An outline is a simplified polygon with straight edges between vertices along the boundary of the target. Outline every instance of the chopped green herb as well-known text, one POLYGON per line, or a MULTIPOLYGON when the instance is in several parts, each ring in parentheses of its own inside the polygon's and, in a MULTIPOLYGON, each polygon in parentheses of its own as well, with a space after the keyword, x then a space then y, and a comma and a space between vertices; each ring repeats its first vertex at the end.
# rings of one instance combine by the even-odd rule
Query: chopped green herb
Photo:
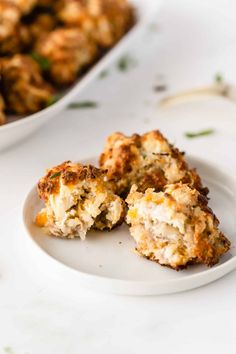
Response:
POLYGON ((219 73, 218 72, 215 76, 214 81, 219 84, 220 83, 222 83, 224 81, 223 76, 219 73))
POLYGON ((60 176, 61 175, 61 171, 57 171, 59 172, 56 172, 50 176, 50 179, 53 179, 60 176))
POLYGON ((47 106, 50 106, 57 102, 61 97, 61 95, 55 94, 56 95, 52 95, 49 99, 47 103, 47 106))
POLYGON ((109 75, 109 71, 108 70, 104 70, 100 73, 99 78, 102 79, 108 76, 109 75))
POLYGON ((98 103, 93 101, 84 101, 82 102, 73 102, 70 104, 68 106, 69 109, 75 109, 92 108, 96 108, 98 105, 98 103))
POLYGON ((206 129, 208 130, 204 130, 197 132, 187 132, 183 135, 185 135, 185 137, 190 138, 194 138, 204 136, 210 135, 214 133, 214 130, 212 129, 206 129))
POLYGON ((43 57, 37 53, 33 52, 34 53, 31 53, 32 60, 33 58, 39 65, 42 70, 42 71, 46 71, 50 69, 51 65, 50 61, 47 58, 43 57))
POLYGON ((121 57, 117 63, 117 67, 120 71, 124 72, 129 70, 130 68, 135 66, 136 64, 136 60, 135 62, 134 58, 133 58, 128 55, 124 55, 126 56, 121 57))

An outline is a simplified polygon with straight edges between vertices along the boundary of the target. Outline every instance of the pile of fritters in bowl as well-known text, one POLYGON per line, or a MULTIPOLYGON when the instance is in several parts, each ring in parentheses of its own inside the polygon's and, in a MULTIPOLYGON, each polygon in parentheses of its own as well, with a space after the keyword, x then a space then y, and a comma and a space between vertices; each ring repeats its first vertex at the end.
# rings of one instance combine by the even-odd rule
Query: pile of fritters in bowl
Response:
POLYGON ((55 101, 56 93, 62 89, 71 85, 102 56, 121 39, 134 23, 134 12, 127 0, 0 0, 0 125, 6 123, 8 114, 23 116, 37 112, 51 104, 55 101))

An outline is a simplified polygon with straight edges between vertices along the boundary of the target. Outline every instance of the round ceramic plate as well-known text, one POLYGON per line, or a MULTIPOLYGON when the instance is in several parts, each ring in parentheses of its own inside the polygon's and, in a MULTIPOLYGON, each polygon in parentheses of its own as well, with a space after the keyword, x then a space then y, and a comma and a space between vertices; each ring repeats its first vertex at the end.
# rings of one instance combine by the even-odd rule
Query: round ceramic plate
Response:
MULTIPOLYGON (((235 215, 236 205, 236 181, 231 177, 224 174, 213 165, 191 157, 190 165, 197 168, 205 183, 210 189, 210 205, 221 222, 220 227, 232 242, 231 250, 221 258, 220 263, 211 268, 200 265, 190 266, 186 269, 178 272, 162 266, 140 257, 133 252, 135 245, 129 233, 128 226, 124 224, 110 232, 104 232, 92 231, 88 233, 85 242, 78 239, 71 240, 56 238, 45 235, 43 230, 34 225, 35 216, 42 206, 42 202, 38 198, 36 186, 28 195, 24 205, 23 217, 25 226, 27 231, 26 235, 27 247, 29 253, 35 266, 55 281, 59 282, 64 287, 75 293, 83 286, 98 290, 119 294, 140 295, 152 295, 177 292, 192 289, 216 280, 232 270, 236 267, 236 253, 235 249, 236 237, 235 231, 236 227, 235 215)), ((96 159, 91 159, 87 163, 96 163, 96 159)))

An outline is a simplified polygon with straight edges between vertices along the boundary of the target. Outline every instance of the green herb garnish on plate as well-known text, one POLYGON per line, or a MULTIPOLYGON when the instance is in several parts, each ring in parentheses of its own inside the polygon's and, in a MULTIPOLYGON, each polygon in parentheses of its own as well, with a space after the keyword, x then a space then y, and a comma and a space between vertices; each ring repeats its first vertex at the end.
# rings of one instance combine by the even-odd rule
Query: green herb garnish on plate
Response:
POLYGON ((32 53, 31 54, 32 59, 36 61, 39 65, 42 71, 46 71, 50 69, 51 67, 51 63, 47 58, 43 57, 37 53, 34 52, 32 53))
POLYGON ((94 108, 98 107, 98 103, 94 101, 83 101, 81 102, 73 102, 68 105, 68 108, 71 109, 77 109, 90 108, 94 108))
POLYGON ((214 81, 219 84, 224 82, 223 76, 219 73, 216 73, 215 78, 214 76, 214 81))
POLYGON ((185 135, 185 137, 190 138, 195 138, 199 137, 206 136, 214 134, 215 131, 212 129, 206 129, 208 130, 204 130, 196 132, 187 132, 183 135, 185 135))
POLYGON ((129 70, 130 68, 135 66, 136 64, 136 60, 135 62, 134 58, 133 58, 128 55, 126 55, 122 57, 118 60, 117 65, 117 67, 120 71, 125 72, 129 70))
POLYGON ((108 70, 105 70, 101 71, 101 72, 99 76, 100 79, 106 78, 109 74, 109 71, 108 70))

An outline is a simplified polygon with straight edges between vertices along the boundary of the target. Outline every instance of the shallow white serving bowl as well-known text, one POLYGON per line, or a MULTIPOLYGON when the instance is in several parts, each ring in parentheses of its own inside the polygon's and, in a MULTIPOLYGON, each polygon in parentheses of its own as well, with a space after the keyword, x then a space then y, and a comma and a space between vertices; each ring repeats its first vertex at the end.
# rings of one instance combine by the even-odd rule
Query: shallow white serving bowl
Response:
MULTIPOLYGON (((47 277, 60 289, 65 289, 74 294, 79 293, 82 285, 94 290, 118 294, 135 295, 154 295, 178 292, 195 288, 211 282, 221 277, 236 268, 236 238, 235 231, 236 223, 235 219, 236 197, 236 181, 234 177, 223 173, 209 162, 192 158, 189 163, 197 168, 205 183, 210 189, 210 205, 221 222, 220 228, 228 236, 232 243, 231 250, 221 258, 220 263, 211 268, 200 265, 190 266, 185 270, 177 272, 140 257, 133 252, 135 245, 129 234, 128 226, 124 224, 120 227, 110 232, 89 232, 85 241, 78 239, 69 240, 46 236, 42 230, 36 226, 34 222, 37 212, 42 208, 42 204, 38 197, 36 187, 29 193, 24 204, 23 219, 26 232, 25 237, 27 254, 29 258, 29 262, 38 275, 39 271, 43 277, 47 277)), ((86 163, 96 163, 96 159, 91 159, 86 163)))
POLYGON ((40 127, 51 118, 56 117, 57 113, 61 111, 93 80, 114 60, 126 49, 132 39, 144 28, 145 24, 150 21, 156 14, 161 4, 162 0, 132 0, 131 2, 136 10, 137 18, 137 23, 116 45, 113 49, 112 49, 96 64, 70 89, 65 94, 60 100, 51 106, 31 115, 0 127, 0 151, 18 142, 32 133, 40 127))

